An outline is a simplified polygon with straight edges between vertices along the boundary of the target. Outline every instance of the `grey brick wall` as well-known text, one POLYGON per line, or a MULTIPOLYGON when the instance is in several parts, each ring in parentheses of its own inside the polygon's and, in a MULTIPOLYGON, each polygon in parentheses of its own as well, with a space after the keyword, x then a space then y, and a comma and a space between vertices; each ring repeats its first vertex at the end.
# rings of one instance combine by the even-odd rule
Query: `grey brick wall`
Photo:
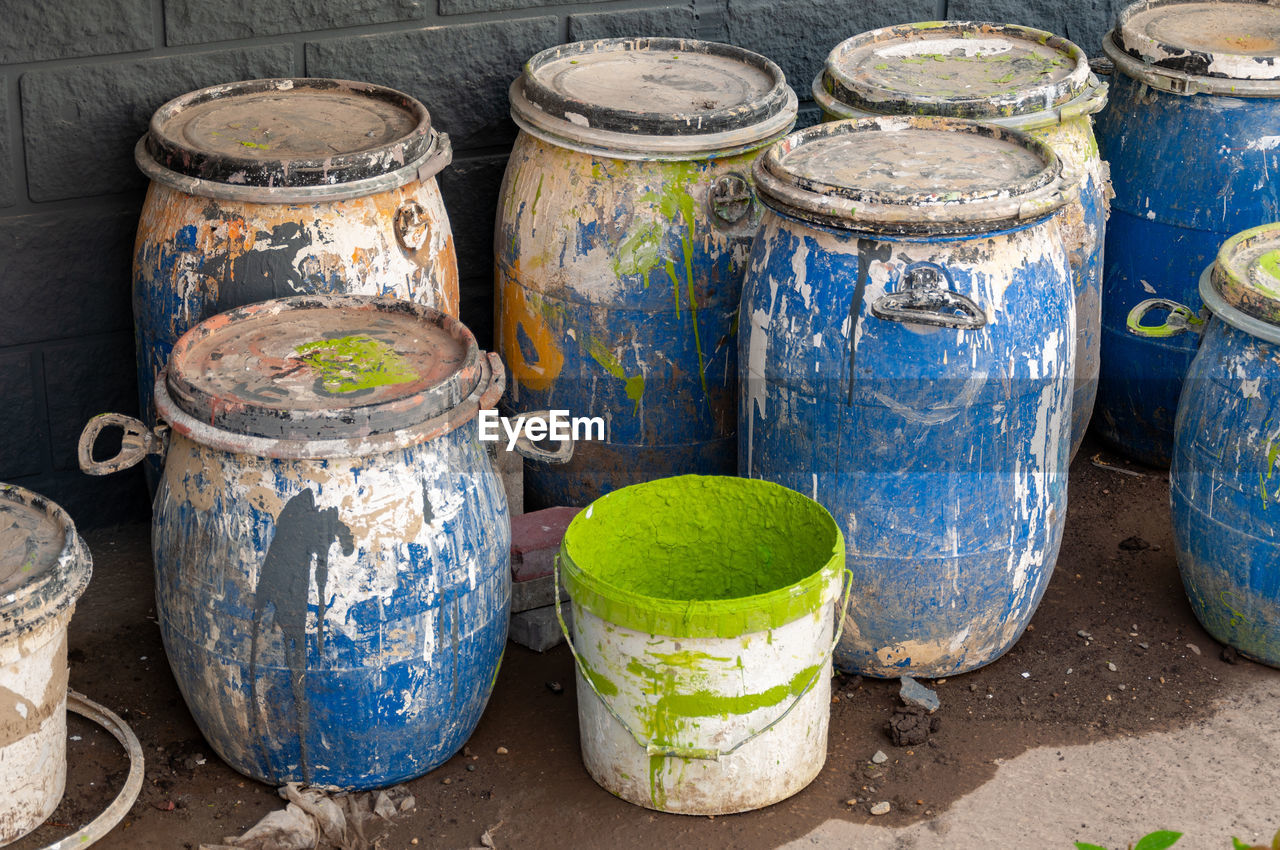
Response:
POLYGON ((492 325, 491 235, 496 198, 514 129, 507 114, 506 88, 529 54, 569 40, 630 35, 690 36, 738 43, 777 60, 802 99, 802 124, 816 120, 808 88, 830 46, 851 34, 890 23, 942 17, 992 19, 1043 26, 1077 40, 1093 56, 1120 0, 695 0, 261 0, 252 4, 181 0, 0 0, 0 256, 0 480, 33 488, 61 502, 84 527, 146 516, 145 491, 138 474, 91 478, 75 469, 75 439, 88 417, 105 409, 131 413, 136 406, 130 295, 131 246, 145 183, 133 165, 132 148, 155 108, 175 95, 206 85, 259 76, 304 75, 362 79, 402 89, 426 102, 438 126, 452 135, 456 160, 440 178, 456 236, 463 279, 462 317, 488 346, 492 325))

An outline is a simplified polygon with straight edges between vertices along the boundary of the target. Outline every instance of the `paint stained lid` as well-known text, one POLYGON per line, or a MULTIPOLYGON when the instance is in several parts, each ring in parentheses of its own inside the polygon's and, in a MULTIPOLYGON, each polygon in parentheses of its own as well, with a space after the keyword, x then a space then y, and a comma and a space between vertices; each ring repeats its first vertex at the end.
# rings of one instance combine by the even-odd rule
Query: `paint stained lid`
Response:
POLYGON ((766 203, 788 216, 841 229, 890 234, 960 234, 992 231, 1043 218, 1066 204, 1071 183, 1062 176, 1060 161, 1046 145, 1019 131, 963 119, 880 117, 826 123, 790 134, 757 159, 754 172, 757 190, 766 203))
POLYGON ((28 630, 75 603, 87 585, 91 574, 91 559, 70 518, 58 505, 31 491, 8 484, 0 484, 0 638, 28 630))
POLYGON ((156 111, 137 152, 138 164, 153 178, 173 182, 175 176, 256 189, 285 189, 386 181, 390 174, 402 179, 395 185, 432 176, 449 162, 448 139, 432 130, 430 115, 422 102, 393 89, 355 81, 298 78, 250 80, 202 89, 171 100, 156 111))
MULTIPOLYGON (((912 114, 985 119, 1010 119, 1067 108, 1068 117, 1095 112, 1105 104, 1105 87, 1091 74, 1086 54, 1070 41, 1041 30, 1012 25, 964 21, 916 23, 882 28, 851 37, 833 49, 814 85, 814 96, 829 114, 860 118, 862 114, 912 114)), ((1057 123, 1064 115, 1052 114, 1045 123, 1057 123)))
POLYGON ((1157 68, 1191 76, 1237 80, 1280 81, 1280 6, 1260 0, 1214 0, 1210 2, 1186 2, 1182 0, 1143 0, 1124 9, 1118 17, 1116 26, 1108 40, 1130 57, 1157 68))
POLYGON ((1211 277, 1213 286, 1226 303, 1248 315, 1274 325, 1280 326, 1280 223, 1271 223, 1235 234, 1221 246, 1211 277))
POLYGON ((165 377, 165 405, 173 404, 192 419, 238 435, 296 441, 364 438, 411 428, 453 410, 476 389, 484 374, 484 364, 472 333, 462 323, 437 310, 403 300, 368 296, 304 296, 260 302, 209 318, 186 333, 175 344, 165 377))
POLYGON ((763 56, 732 45, 678 38, 618 38, 578 42, 551 48, 531 57, 511 89, 512 118, 525 130, 554 140, 594 148, 627 151, 705 151, 754 144, 785 132, 794 124, 798 102, 778 65, 763 56))

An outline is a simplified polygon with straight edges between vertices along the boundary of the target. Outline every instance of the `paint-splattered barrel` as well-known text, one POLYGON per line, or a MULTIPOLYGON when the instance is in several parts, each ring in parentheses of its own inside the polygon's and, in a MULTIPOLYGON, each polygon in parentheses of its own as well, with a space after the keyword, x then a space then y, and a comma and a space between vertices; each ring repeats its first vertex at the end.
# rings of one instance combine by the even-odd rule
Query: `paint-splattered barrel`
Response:
POLYGON ((505 415, 552 408, 604 419, 605 440, 578 442, 573 461, 565 465, 525 464, 526 497, 532 506, 581 505, 617 487, 683 472, 732 473, 734 462, 737 310, 744 264, 761 211, 752 190, 751 165, 760 150, 794 125, 797 101, 776 63, 739 48, 694 40, 646 38, 600 40, 560 46, 534 56, 511 88, 512 116, 521 129, 504 176, 495 232, 496 343, 512 374, 505 415))
POLYGON ((926 22, 883 28, 857 35, 834 47, 811 90, 829 120, 887 114, 926 115, 975 119, 1023 131, 1049 144, 1079 182, 1078 193, 1059 218, 1072 267, 1077 319, 1077 343, 1072 414, 1072 457, 1082 441, 1093 412, 1099 370, 1104 236, 1110 186, 1093 132, 1091 116, 1105 106, 1107 87, 1092 74, 1085 53, 1074 43, 1045 31, 1013 25, 977 22, 926 22))
MULTIPOLYGON (((159 108, 135 151, 136 163, 151 181, 141 215, 134 253, 133 288, 140 408, 149 425, 156 424, 152 388, 177 338, 204 318, 248 303, 300 294, 368 294, 401 297, 457 315, 459 290, 452 233, 435 176, 452 158, 448 137, 433 130, 429 113, 421 103, 398 91, 364 83, 323 79, 268 79, 234 83, 188 93, 159 108)), ((153 484, 160 466, 150 462, 148 472, 153 484)))
POLYGON ((1137 303, 1156 296, 1200 308, 1197 277, 1230 235, 1280 218, 1280 58, 1280 6, 1259 2, 1176 2, 1149 0, 1126 8, 1102 46, 1115 65, 1110 104, 1098 121, 1099 144, 1110 165, 1115 195, 1107 235, 1103 305, 1102 366, 1097 404, 1100 435, 1131 457, 1154 466, 1169 464, 1180 384, 1196 350, 1191 337, 1141 338, 1126 332, 1126 317, 1137 303))
POLYGON ((28 490, 0 483, 0 790, 0 845, 7 845, 39 826, 54 812, 63 796, 67 770, 66 754, 67 630, 76 602, 88 585, 92 569, 91 555, 69 516, 59 506, 28 490))
MULTIPOLYGON (((355 296, 313 296, 268 301, 212 317, 182 336, 156 386, 157 409, 170 430, 164 441, 134 421, 127 457, 97 466, 106 472, 168 442, 153 517, 157 613, 170 666, 197 724, 214 750, 236 770, 273 785, 293 781, 350 788, 380 787, 423 774, 452 756, 470 736, 491 692, 506 639, 510 597, 509 520, 503 489, 478 438, 477 411, 493 407, 505 384, 500 360, 479 351, 470 330, 446 314, 407 301, 355 296)), ((81 444, 81 467, 95 467, 87 452, 104 420, 92 421, 81 444)))
POLYGON ((1261 662, 1280 668, 1280 224, 1269 224, 1237 235, 1223 244, 1215 264, 1200 277, 1200 296, 1212 315, 1184 383, 1177 415, 1170 477, 1174 534, 1182 580, 1197 619, 1214 638, 1261 662))
POLYGON ((768 207, 750 258, 741 307, 739 466, 741 475, 770 480, 811 495, 831 511, 844 533, 853 588, 844 633, 835 655, 837 667, 875 676, 946 676, 991 662, 1009 648, 1025 629, 1050 579, 1061 541, 1066 508, 1075 325, 1073 277, 1055 216, 1067 202, 1070 187, 1051 148, 1019 131, 957 119, 887 117, 827 123, 790 135, 756 162, 756 185, 768 207))

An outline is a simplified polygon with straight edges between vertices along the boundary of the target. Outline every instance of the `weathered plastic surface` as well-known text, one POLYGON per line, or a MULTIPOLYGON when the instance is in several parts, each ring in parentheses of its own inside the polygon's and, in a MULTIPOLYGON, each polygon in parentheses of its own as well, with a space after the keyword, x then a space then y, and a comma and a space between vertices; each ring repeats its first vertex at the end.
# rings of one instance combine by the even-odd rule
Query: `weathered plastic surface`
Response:
POLYGON ((497 347, 511 373, 503 415, 550 408, 567 409, 573 416, 603 416, 607 440, 577 442, 573 460, 561 467, 527 462, 524 476, 529 506, 582 505, 617 487, 679 473, 730 474, 734 468, 737 309, 746 257, 760 212, 750 186, 754 152, 665 162, 614 158, 570 150, 521 132, 511 154, 501 194, 495 237, 497 347), (726 219, 711 211, 713 189, 721 179, 738 199, 722 206, 726 219))
POLYGON ((1210 320, 1202 344, 1187 373, 1177 417, 1170 477, 1174 536, 1183 584, 1197 619, 1215 639, 1260 662, 1280 668, 1280 425, 1276 424, 1280 381, 1280 344, 1252 336, 1216 316, 1210 320))
POLYGON ((850 38, 832 50, 825 68, 813 82, 813 91, 828 120, 882 114, 968 116, 1021 130, 1049 144, 1080 182, 1078 196, 1070 201, 1061 222, 1073 273, 1078 333, 1072 413, 1072 458, 1081 444, 1093 412, 1099 370, 1104 233, 1111 191, 1105 163, 1101 160, 1093 131, 1093 114, 1105 106, 1107 87, 1091 74, 1084 52, 1073 43, 1044 31, 1011 25, 964 21, 902 25, 875 30, 850 38))
POLYGON ((1196 280, 1228 235, 1280 218, 1280 183, 1274 176, 1280 168, 1280 97, 1238 97, 1216 94, 1175 95, 1134 79, 1118 70, 1111 78, 1110 106, 1098 118, 1098 141, 1104 159, 1109 162, 1115 195, 1107 230, 1102 315, 1102 359, 1097 406, 1099 435, 1134 459, 1157 467, 1170 463, 1175 417, 1183 377, 1196 351, 1196 338, 1187 334, 1161 339, 1140 338, 1126 332, 1127 313, 1140 301, 1156 296, 1200 309, 1196 280))
POLYGON ((0 484, 0 787, 4 802, 0 807, 0 845, 8 844, 41 825, 62 800, 66 778, 67 629, 77 600, 89 582, 92 558, 67 515, 55 505, 23 488, 0 484))
POLYGON ((969 238, 897 239, 822 228, 769 212, 756 239, 742 301, 739 473, 777 482, 812 496, 828 508, 844 530, 853 591, 835 665, 864 675, 934 677, 972 670, 1001 656, 1021 635, 1046 588, 1059 551, 1066 509, 1075 324, 1071 275, 1056 223, 1052 219, 969 238), (932 327, 876 318, 871 307, 883 295, 901 289, 907 271, 933 267, 952 290, 973 300, 987 319, 979 329, 932 327))
MULTIPOLYGON (((278 297, 307 294, 353 294, 386 295, 410 300, 458 315, 458 273, 452 233, 436 179, 431 177, 365 196, 342 200, 294 203, 274 202, 268 187, 257 202, 210 198, 153 181, 146 195, 134 250, 133 289, 140 409, 148 426, 156 423, 152 387, 178 337, 201 320, 234 307, 278 297)), ((147 467, 153 482, 160 466, 154 462, 147 467)))
POLYGON ((358 789, 385 786, 426 773, 452 756, 471 735, 491 692, 506 638, 510 594, 509 521, 502 489, 471 423, 425 443, 357 458, 272 459, 211 448, 175 433, 156 500, 153 523, 158 618, 171 667, 189 708, 211 747, 234 769, 275 786, 292 781, 358 789))

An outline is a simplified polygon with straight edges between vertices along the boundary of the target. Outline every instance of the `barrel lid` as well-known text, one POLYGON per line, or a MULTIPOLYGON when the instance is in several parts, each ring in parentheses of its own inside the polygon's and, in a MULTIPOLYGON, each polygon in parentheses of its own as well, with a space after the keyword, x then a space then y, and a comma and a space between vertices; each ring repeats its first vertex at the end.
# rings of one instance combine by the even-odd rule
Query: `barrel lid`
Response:
POLYGON ((772 137, 790 128, 796 116, 796 99, 778 65, 763 56, 735 46, 698 40, 671 38, 615 38, 578 42, 547 49, 530 58, 512 88, 512 115, 521 124, 569 141, 605 148, 617 146, 625 150, 648 145, 711 149, 739 140, 749 143, 772 137))
POLYGON ((145 141, 146 154, 159 166, 182 176, 241 186, 270 187, 304 187, 350 183, 393 172, 431 155, 437 141, 426 106, 400 91, 367 83, 332 79, 298 78, 250 80, 206 88, 174 98, 154 112, 145 141))
POLYGON ((20 487, 0 483, 0 637, 30 628, 76 601, 87 585, 91 570, 90 561, 77 536, 71 519, 59 506, 39 495, 20 487))
POLYGON ((481 356, 471 330, 445 313, 407 301, 369 296, 304 296, 261 302, 212 317, 189 330, 175 344, 166 374, 166 386, 173 403, 193 419, 238 435, 295 441, 351 439, 385 434, 412 427, 450 411, 475 390, 482 377, 481 356))
POLYGON ((1280 6, 1260 0, 1214 0, 1210 2, 1187 2, 1183 0, 1144 0, 1127 7, 1119 14, 1112 38, 1116 45, 1130 56, 1150 65, 1189 75, 1240 80, 1280 80, 1280 6))
POLYGON ((986 119, 1026 115, 1062 107, 1099 87, 1083 51, 1072 42, 1045 31, 1020 26, 980 22, 954 21, 914 23, 877 29, 847 39, 831 51, 819 81, 824 92, 840 103, 867 112, 883 114, 917 114, 986 119))
POLYGON ((1212 285, 1227 303, 1244 313, 1280 327, 1280 223, 1271 223, 1244 231, 1229 238, 1220 248, 1212 275, 1212 285))
POLYGON ((792 216, 825 225, 874 233, 936 235, 988 232, 1047 216, 1069 199, 1059 160, 1046 145, 1018 131, 959 118, 879 117, 825 123, 791 134, 755 161, 756 187, 764 201, 792 216))

